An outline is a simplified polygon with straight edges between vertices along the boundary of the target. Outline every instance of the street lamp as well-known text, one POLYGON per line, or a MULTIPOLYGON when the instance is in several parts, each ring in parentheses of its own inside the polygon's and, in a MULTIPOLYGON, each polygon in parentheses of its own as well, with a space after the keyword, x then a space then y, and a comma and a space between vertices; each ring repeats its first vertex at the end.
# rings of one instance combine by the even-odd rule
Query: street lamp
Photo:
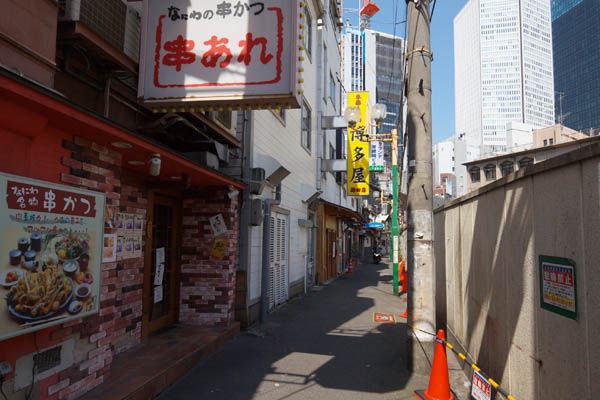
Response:
POLYGON ((348 126, 348 127, 353 128, 357 125, 358 122, 360 122, 361 116, 361 112, 359 107, 354 106, 350 106, 345 109, 344 114, 344 119, 348 126))
POLYGON ((391 133, 385 133, 381 134, 377 133, 373 134, 369 133, 371 127, 380 127, 380 123, 385 119, 387 112, 385 104, 378 104, 371 107, 367 122, 364 127, 355 128, 361 117, 359 108, 351 106, 344 111, 344 118, 349 128, 360 133, 361 140, 369 141, 390 141, 392 145, 393 196, 392 205, 392 237, 390 253, 392 257, 393 267, 393 287, 394 295, 399 295, 399 241, 398 210, 398 163, 397 130, 393 129, 391 133), (375 121, 376 125, 371 123, 371 119, 375 121))
POLYGON ((373 120, 377 121, 377 126, 379 127, 380 122, 384 120, 386 118, 387 112, 387 108, 385 104, 376 103, 371 109, 371 113, 373 120))

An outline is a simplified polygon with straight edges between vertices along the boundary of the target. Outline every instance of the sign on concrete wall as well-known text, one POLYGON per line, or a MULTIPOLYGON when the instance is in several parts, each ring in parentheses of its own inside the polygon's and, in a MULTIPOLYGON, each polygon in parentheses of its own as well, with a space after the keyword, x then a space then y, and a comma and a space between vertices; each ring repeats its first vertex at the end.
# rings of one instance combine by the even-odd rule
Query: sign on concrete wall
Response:
POLYGON ((142 24, 142 46, 140 66, 139 96, 144 103, 157 106, 170 105, 180 107, 200 106, 207 102, 211 105, 250 105, 263 104, 299 107, 300 70, 302 37, 305 26, 304 16, 298 0, 225 1, 221 0, 144 0, 142 24))
POLYGON ((0 304, 0 340, 76 319, 98 311, 100 279, 102 257, 105 198, 104 194, 11 175, 0 174, 0 230, 0 282, 3 300, 0 304))
POLYGON ((348 127, 348 148, 347 189, 347 195, 369 195, 369 144, 366 127, 366 116, 369 96, 369 92, 350 92, 348 95, 348 105, 360 108, 361 119, 354 128, 348 127))
POLYGON ((476 400, 491 400, 492 389, 491 384, 481 374, 474 370, 473 373, 472 389, 471 394, 472 398, 476 400))
POLYGON ((573 260, 564 258, 540 255, 539 259, 540 287, 541 307, 554 312, 573 319, 577 319, 577 301, 575 263, 573 260))

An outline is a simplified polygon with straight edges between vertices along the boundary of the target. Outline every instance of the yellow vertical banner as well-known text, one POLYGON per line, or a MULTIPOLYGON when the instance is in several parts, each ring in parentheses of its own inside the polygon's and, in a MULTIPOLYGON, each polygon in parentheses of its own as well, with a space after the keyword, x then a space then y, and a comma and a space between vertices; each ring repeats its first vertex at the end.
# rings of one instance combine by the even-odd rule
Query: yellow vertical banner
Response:
POLYGON ((358 107, 360 110, 361 118, 354 128, 348 127, 348 152, 347 159, 348 163, 347 170, 347 195, 369 195, 369 143, 367 133, 366 115, 368 106, 369 92, 349 92, 348 107, 358 107))

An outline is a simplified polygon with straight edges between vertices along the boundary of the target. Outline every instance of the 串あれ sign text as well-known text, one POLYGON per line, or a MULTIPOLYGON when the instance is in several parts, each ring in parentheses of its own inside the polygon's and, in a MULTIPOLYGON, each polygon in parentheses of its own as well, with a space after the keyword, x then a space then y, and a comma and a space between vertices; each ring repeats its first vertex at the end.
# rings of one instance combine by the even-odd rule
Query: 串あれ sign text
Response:
POLYGON ((153 0, 145 0, 144 5, 142 59, 140 66, 140 97, 148 104, 172 104, 184 102, 237 102, 249 104, 253 102, 269 102, 297 106, 298 36, 299 27, 298 20, 301 10, 297 0, 284 1, 268 0, 261 1, 185 0, 172 0, 168 2, 153 0))

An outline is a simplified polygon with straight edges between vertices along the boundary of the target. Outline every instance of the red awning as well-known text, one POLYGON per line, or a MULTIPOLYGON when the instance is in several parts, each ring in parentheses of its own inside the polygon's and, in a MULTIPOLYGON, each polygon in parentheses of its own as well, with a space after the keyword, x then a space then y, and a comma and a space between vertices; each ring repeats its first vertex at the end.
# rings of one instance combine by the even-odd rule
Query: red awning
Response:
POLYGON ((154 153, 161 154, 161 163, 160 176, 151 178, 160 181, 178 182, 183 174, 189 175, 192 186, 204 186, 219 187, 231 185, 238 189, 243 189, 245 185, 219 173, 201 166, 172 151, 159 144, 117 126, 110 121, 94 115, 68 100, 59 93, 24 80, 20 83, 21 78, 13 79, 4 75, 0 75, 0 100, 15 104, 22 107, 35 110, 45 117, 52 126, 74 135, 82 137, 112 149, 122 154, 122 166, 148 176, 148 163, 154 153), (126 149, 116 148, 110 144, 116 142, 124 142, 130 144, 132 148, 126 149), (144 165, 131 165, 129 161, 141 161, 144 165))

